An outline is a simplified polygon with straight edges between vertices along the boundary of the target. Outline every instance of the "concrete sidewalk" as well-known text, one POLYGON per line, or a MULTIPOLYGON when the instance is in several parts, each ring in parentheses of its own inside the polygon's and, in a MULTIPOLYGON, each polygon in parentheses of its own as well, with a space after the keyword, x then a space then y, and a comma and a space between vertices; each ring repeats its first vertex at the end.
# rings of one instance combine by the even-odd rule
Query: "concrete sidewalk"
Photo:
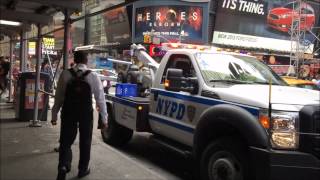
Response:
POLYGON ((43 127, 33 128, 28 127, 29 122, 20 122, 16 120, 14 111, 12 104, 4 103, 0 103, 0 126, 1 152, 0 161, 1 165, 0 172, 0 179, 50 179, 47 177, 52 177, 51 179, 54 179, 56 172, 58 154, 53 151, 53 148, 58 145, 58 132, 57 128, 52 128, 48 123, 44 122, 42 123, 43 127))
MULTIPOLYGON (((0 159, 0 180, 36 180, 55 179, 57 174, 58 154, 52 150, 58 146, 59 130, 59 125, 54 127, 49 123, 50 119, 46 122, 42 122, 42 127, 32 128, 28 127, 29 122, 21 122, 15 119, 13 104, 3 103, 3 100, 0 104, 0 159)), ((140 164, 124 154, 104 143, 101 138, 100 133, 94 125, 93 141, 92 144, 90 165, 91 169, 91 174, 83 179, 130 179, 134 180, 153 179, 167 179, 158 173, 140 164)), ((71 172, 67 175, 67 179, 76 179, 79 152, 78 149, 78 137, 73 146, 73 159, 71 172)), ((95 124, 97 121, 96 114, 95 116, 95 124)), ((49 117, 52 112, 49 112, 49 117)))

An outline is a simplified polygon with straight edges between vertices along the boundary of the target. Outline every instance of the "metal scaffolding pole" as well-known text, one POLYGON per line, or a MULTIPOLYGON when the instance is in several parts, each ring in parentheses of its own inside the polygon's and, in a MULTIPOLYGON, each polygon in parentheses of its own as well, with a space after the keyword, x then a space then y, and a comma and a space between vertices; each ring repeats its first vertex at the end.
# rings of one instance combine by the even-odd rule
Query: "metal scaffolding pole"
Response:
MULTIPOLYGON (((300 29, 301 21, 300 15, 301 17, 301 8, 302 0, 297 0, 295 4, 293 4, 293 9, 298 8, 299 8, 298 13, 298 18, 292 18, 291 27, 289 32, 291 36, 291 46, 290 61, 290 65, 294 67, 295 76, 299 77, 299 62, 301 59, 301 52, 300 41, 301 33, 300 29)), ((293 12, 292 10, 292 16, 294 16, 293 12)))
POLYGON ((68 9, 65 9, 64 14, 65 17, 64 22, 64 39, 63 56, 63 69, 67 69, 68 67, 68 60, 69 50, 70 46, 69 48, 70 33, 70 29, 71 21, 69 11, 68 9))
POLYGON ((41 36, 41 26, 39 23, 37 27, 38 29, 38 34, 36 46, 36 76, 34 92, 34 118, 31 122, 29 126, 32 127, 41 127, 41 124, 39 120, 38 119, 38 109, 39 93, 40 75, 40 63, 42 51, 41 50, 41 41, 42 43, 41 36))
POLYGON ((23 28, 20 33, 20 70, 21 72, 25 72, 26 70, 26 62, 28 58, 27 55, 27 33, 23 28))
POLYGON ((14 41, 13 40, 13 36, 10 36, 10 46, 9 44, 10 48, 9 46, 10 52, 10 62, 9 77, 9 91, 8 102, 11 102, 12 100, 12 74, 13 58, 13 48, 14 50, 13 45, 14 41))
MULTIPOLYGON (((305 59, 305 54, 310 47, 310 44, 309 46, 304 44, 304 43, 309 41, 306 36, 307 32, 312 35, 315 40, 311 43, 316 45, 320 38, 314 32, 313 34, 312 30, 318 31, 316 30, 320 27, 311 27, 311 29, 307 28, 307 22, 302 14, 303 14, 302 10, 306 7, 306 3, 315 3, 315 5, 319 5, 319 2, 314 2, 306 0, 299 0, 295 1, 293 9, 298 9, 297 14, 294 14, 294 11, 292 11, 292 17, 296 17, 297 18, 292 18, 292 23, 290 31, 291 39, 291 46, 290 61, 290 65, 294 68, 295 72, 295 76, 300 79, 302 75, 300 69, 301 65, 304 65, 305 59)), ((313 53, 315 53, 318 51, 314 48, 313 53)))

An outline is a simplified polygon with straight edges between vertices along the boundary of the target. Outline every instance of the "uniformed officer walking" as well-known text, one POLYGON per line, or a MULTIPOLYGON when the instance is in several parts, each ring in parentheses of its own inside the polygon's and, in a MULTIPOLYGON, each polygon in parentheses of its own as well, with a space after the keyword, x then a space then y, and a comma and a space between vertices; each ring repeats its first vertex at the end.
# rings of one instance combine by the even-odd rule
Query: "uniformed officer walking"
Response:
POLYGON ((80 178, 90 174, 89 164, 91 147, 93 124, 93 118, 92 95, 93 94, 100 112, 104 126, 107 126, 107 117, 106 106, 103 88, 101 81, 96 73, 90 71, 86 65, 88 61, 86 53, 77 50, 74 54, 74 61, 76 65, 68 70, 64 70, 60 76, 57 87, 54 104, 52 111, 52 124, 56 126, 57 114, 62 106, 61 115, 60 148, 59 155, 58 175, 56 179, 65 179, 66 175, 71 169, 72 153, 71 147, 76 137, 78 128, 79 128, 80 148, 80 157, 78 167, 78 177, 80 178))

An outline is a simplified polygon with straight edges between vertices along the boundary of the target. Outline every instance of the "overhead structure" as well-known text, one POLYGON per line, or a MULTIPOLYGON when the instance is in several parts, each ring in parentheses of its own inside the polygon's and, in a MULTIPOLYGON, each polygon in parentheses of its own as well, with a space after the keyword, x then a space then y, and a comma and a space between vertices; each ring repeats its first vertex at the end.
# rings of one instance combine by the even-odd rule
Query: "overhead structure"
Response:
MULTIPOLYGON (((0 20, 5 20, 9 21, 20 22, 23 26, 27 26, 32 24, 36 24, 47 25, 53 21, 52 17, 55 13, 59 11, 64 11, 66 8, 70 11, 80 11, 82 7, 82 0, 25 0, 0 0, 0 20)), ((0 35, 3 34, 7 35, 5 31, 0 30, 0 35)), ((0 24, 0 28, 4 25, 0 24)), ((21 29, 19 26, 17 29, 21 29)))
MULTIPOLYGON (((296 76, 299 77, 299 72, 301 63, 302 64, 304 64, 305 56, 306 51, 311 47, 309 46, 313 44, 315 45, 319 43, 320 41, 319 33, 313 33, 319 31, 320 31, 320 27, 316 27, 319 22, 314 22, 314 26, 310 27, 310 23, 306 16, 307 13, 310 9, 310 4, 314 4, 319 5, 320 3, 319 1, 309 0, 296 0, 292 7, 296 11, 292 11, 291 17, 292 15, 292 19, 291 28, 289 32, 291 36, 291 43, 290 60, 290 64, 294 69, 296 76), (307 33, 312 35, 314 37, 314 41, 310 42, 306 37, 307 33)), ((315 49, 314 52, 315 53, 320 50, 315 49)))
MULTIPOLYGON (((30 29, 31 24, 35 24, 38 29, 38 33, 36 38, 37 42, 36 54, 37 60, 35 85, 34 98, 34 102, 38 102, 38 98, 40 78, 40 71, 41 49, 42 45, 41 44, 42 34, 41 30, 43 26, 48 25, 53 21, 53 16, 56 12, 61 11, 65 14, 65 36, 69 34, 71 21, 70 20, 70 15, 74 12, 80 12, 82 8, 82 0, 0 0, 0 36, 10 36, 10 44, 12 47, 12 43, 15 36, 20 36, 20 47, 26 47, 25 40, 26 36, 25 32, 30 29)), ((34 103, 34 119, 29 126, 36 127, 40 126, 38 119, 38 103, 34 103)), ((64 64, 66 64, 67 59, 68 47, 65 41, 64 54, 64 64)), ((10 61, 12 64, 12 58, 13 52, 11 46, 10 51, 10 61)), ((25 60, 25 55, 23 55, 20 60, 22 65, 25 60)), ((67 36, 63 39, 67 42, 67 36)), ((23 51, 19 54, 26 54, 23 51)), ((10 99, 11 94, 10 92, 9 99, 10 99)))
POLYGON ((301 38, 305 31, 301 30, 301 10, 302 0, 297 0, 296 3, 293 3, 293 9, 298 9, 298 11, 292 11, 292 17, 296 16, 298 18, 292 18, 291 26, 291 30, 288 32, 291 33, 291 42, 290 61, 290 65, 294 67, 294 72, 298 73, 299 71, 299 63, 302 59, 304 53, 304 49, 301 49, 300 46, 301 38), (294 14, 297 13, 299 14, 294 14))

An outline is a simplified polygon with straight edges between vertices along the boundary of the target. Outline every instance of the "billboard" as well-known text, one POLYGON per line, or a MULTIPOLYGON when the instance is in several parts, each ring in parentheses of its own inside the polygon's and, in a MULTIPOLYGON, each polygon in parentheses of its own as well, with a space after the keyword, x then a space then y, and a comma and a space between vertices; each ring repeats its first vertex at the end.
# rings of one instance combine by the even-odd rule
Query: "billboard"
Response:
MULTIPOLYGON (((215 29, 213 37, 213 43, 218 44, 229 45, 252 48, 258 48, 279 51, 289 52, 291 49, 291 28, 292 24, 296 26, 300 21, 300 27, 295 29, 306 32, 304 37, 300 41, 298 45, 302 49, 307 53, 312 53, 314 44, 315 38, 311 33, 316 31, 315 27, 319 21, 320 4, 316 2, 304 2, 300 4, 295 1, 289 0, 219 0, 215 25, 215 29)), ((297 44, 293 43, 293 48, 297 47, 297 44)))
POLYGON ((178 42, 176 41, 184 42, 188 42, 199 43, 203 41, 203 8, 199 6, 177 5, 161 5, 157 6, 153 6, 143 7, 136 8, 135 15, 135 39, 143 40, 143 35, 149 35, 152 30, 155 36, 160 37, 162 42, 178 42))
POLYGON ((130 25, 127 12, 126 7, 118 7, 120 8, 113 9, 104 13, 103 15, 104 19, 105 30, 107 39, 107 42, 118 42, 122 44, 131 43, 131 36, 130 25))

